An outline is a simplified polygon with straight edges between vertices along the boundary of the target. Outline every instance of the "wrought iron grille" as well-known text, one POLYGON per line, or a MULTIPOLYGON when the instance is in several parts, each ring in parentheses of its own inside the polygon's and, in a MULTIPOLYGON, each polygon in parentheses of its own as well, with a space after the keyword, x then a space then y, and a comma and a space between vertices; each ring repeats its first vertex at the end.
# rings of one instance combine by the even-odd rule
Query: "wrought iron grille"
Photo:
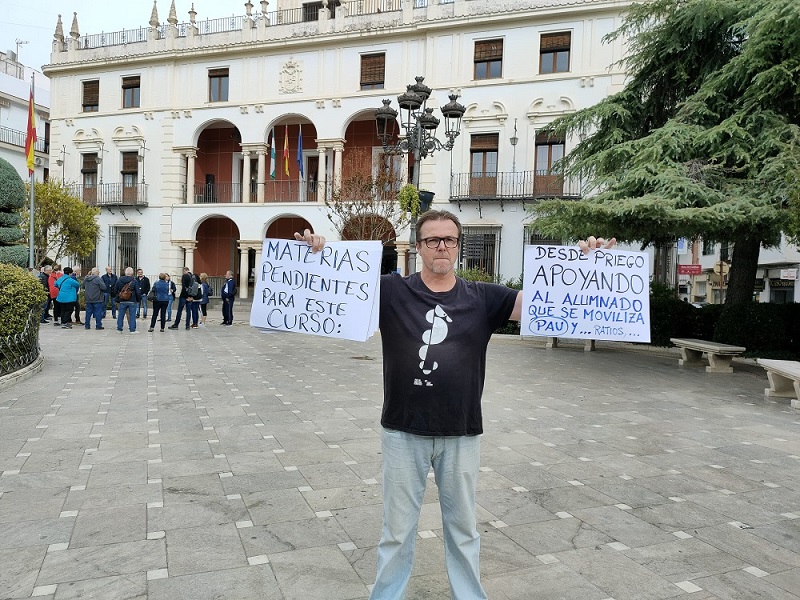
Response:
POLYGON ((41 307, 37 306, 31 309, 24 328, 21 333, 13 335, 0 337, 0 376, 4 376, 15 372, 33 363, 40 354, 39 339, 39 323, 41 316, 41 307))

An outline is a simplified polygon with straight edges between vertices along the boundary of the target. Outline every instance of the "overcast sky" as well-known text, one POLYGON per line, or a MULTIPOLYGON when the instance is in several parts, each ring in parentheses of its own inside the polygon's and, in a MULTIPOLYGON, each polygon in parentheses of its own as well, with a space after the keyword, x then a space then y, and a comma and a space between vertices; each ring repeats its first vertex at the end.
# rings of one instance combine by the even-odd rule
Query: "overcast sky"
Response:
MULTIPOLYGON (((16 39, 30 42, 19 46, 19 59, 25 65, 40 70, 42 65, 49 63, 52 42, 58 15, 62 15, 64 34, 68 38, 74 12, 77 12, 79 30, 82 35, 125 30, 148 25, 153 4, 153 0, 0 0, 0 51, 16 50, 16 39)), ((194 0, 198 20, 245 14, 244 0, 194 0)), ((189 20, 188 12, 192 4, 192 0, 175 0, 177 16, 180 23, 189 20)), ((161 22, 165 22, 169 14, 171 0, 157 0, 158 15, 161 22)), ((254 11, 260 9, 259 1, 253 1, 254 11)), ((273 0, 269 8, 274 11, 277 3, 273 0)))

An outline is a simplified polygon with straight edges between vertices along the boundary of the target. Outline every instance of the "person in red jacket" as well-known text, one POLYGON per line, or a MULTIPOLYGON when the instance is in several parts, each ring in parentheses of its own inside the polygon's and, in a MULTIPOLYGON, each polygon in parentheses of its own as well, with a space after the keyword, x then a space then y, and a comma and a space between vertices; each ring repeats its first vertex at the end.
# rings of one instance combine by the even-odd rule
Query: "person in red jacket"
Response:
POLYGON ((55 283, 63 274, 60 265, 57 264, 52 266, 52 272, 50 273, 48 281, 49 293, 53 303, 53 323, 56 327, 60 325, 61 311, 60 303, 56 299, 60 290, 55 287, 55 283))

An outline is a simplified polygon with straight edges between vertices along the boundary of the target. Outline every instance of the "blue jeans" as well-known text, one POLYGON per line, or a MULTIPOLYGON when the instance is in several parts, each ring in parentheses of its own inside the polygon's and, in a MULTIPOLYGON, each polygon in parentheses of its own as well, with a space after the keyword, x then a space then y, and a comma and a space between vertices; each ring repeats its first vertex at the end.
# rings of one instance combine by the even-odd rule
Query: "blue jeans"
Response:
POLYGON ((446 565, 452 598, 458 600, 486 600, 486 595, 480 583, 479 557, 480 540, 476 525, 475 497, 480 461, 480 436, 426 437, 383 428, 382 433, 383 479, 383 530, 378 548, 376 581, 369 598, 373 600, 399 600, 403 597, 412 571, 417 527, 429 470, 432 465, 439 492, 439 499, 442 515, 446 565))
POLYGON ((173 324, 176 328, 180 323, 182 314, 185 306, 186 310, 187 321, 189 320, 190 314, 189 307, 186 306, 187 304, 185 297, 178 297, 178 306, 176 318, 173 324))
POLYGON ((125 313, 128 313, 128 318, 129 330, 133 333, 136 329, 136 311, 138 304, 137 302, 125 301, 119 303, 118 307, 117 324, 117 331, 123 331, 125 313))
POLYGON ((199 317, 199 308, 200 302, 198 301, 186 302, 186 309, 187 313, 186 318, 186 329, 189 329, 191 324, 197 326, 199 317))
POLYGON ((111 300, 111 304, 112 318, 116 318, 116 312, 117 312, 116 308, 117 306, 113 297, 112 299, 110 292, 104 292, 103 308, 107 307, 109 303, 109 299, 111 300))
POLYGON ((87 302, 86 304, 84 320, 84 326, 87 330, 91 328, 91 320, 94 316, 95 322, 95 328, 102 328, 102 319, 105 313, 105 305, 101 302, 87 302))
POLYGON ((137 318, 142 314, 145 319, 147 316, 147 312, 148 302, 147 297, 143 295, 140 300, 138 307, 137 305, 137 310, 136 314, 137 318))
POLYGON ((166 317, 168 321, 171 321, 172 317, 172 306, 175 298, 171 295, 170 294, 167 304, 166 313, 166 317))

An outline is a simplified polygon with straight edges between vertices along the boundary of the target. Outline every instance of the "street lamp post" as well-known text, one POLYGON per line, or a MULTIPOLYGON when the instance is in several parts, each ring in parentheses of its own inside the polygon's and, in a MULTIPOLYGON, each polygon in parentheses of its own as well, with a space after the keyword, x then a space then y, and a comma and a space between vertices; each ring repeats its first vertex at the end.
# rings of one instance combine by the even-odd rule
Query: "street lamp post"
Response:
MULTIPOLYGON (((455 139, 459 134, 461 121, 466 109, 457 102, 458 94, 449 94, 450 102, 439 108, 445 120, 445 131, 446 141, 439 140, 435 134, 441 120, 433 115, 434 108, 427 107, 427 103, 432 91, 424 82, 424 76, 415 76, 416 84, 407 85, 407 91, 396 98, 400 109, 400 122, 406 136, 399 141, 395 141, 399 132, 396 127, 398 112, 391 107, 391 100, 383 99, 383 106, 375 110, 377 133, 385 152, 389 154, 402 154, 411 153, 414 158, 413 184, 419 191, 420 166, 421 160, 439 150, 451 151, 454 145, 455 139)), ((412 213, 410 225, 409 252, 409 272, 416 273, 416 214, 412 213)))
POLYGON ((66 151, 66 146, 62 144, 62 149, 61 149, 59 157, 56 161, 57 165, 62 169, 62 187, 65 182, 65 158, 68 153, 66 151))

